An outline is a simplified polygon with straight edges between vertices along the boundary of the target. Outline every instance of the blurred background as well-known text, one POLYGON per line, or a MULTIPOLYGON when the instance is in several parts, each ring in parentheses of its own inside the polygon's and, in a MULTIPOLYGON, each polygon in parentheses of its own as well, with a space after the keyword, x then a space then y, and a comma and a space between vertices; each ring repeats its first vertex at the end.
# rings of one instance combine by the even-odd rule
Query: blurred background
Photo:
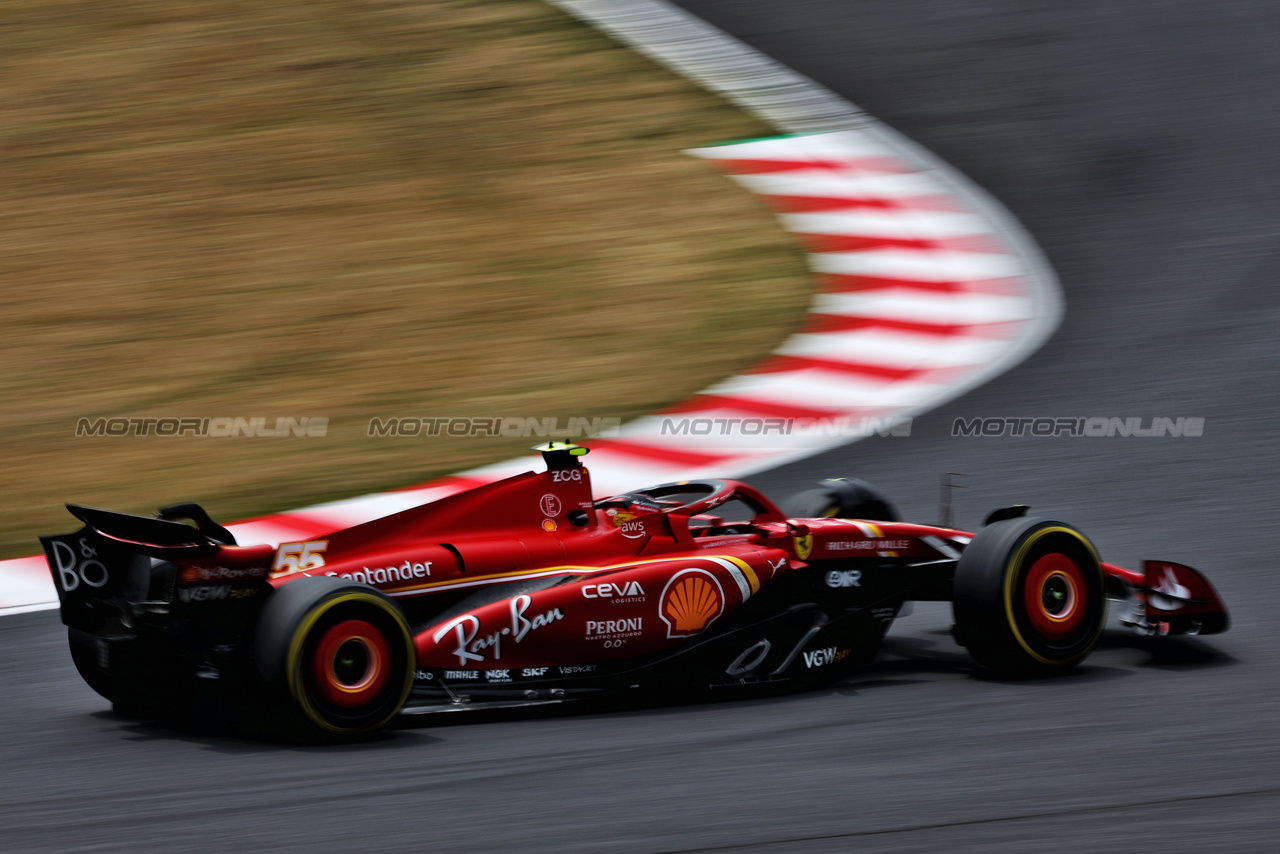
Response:
POLYGON ((232 520, 417 482, 521 453, 537 438, 367 437, 371 417, 631 418, 677 400, 757 361, 800 322, 811 290, 802 255, 760 203, 682 149, 771 133, 769 129, 544 4, 517 0, 222 2, 5 0, 0 5, 0 432, 6 461, 0 492, 0 558, 38 552, 35 536, 67 528, 67 501, 142 513, 179 500, 200 500, 217 518, 232 520), (79 419, 172 417, 329 419, 326 437, 76 437, 79 419))

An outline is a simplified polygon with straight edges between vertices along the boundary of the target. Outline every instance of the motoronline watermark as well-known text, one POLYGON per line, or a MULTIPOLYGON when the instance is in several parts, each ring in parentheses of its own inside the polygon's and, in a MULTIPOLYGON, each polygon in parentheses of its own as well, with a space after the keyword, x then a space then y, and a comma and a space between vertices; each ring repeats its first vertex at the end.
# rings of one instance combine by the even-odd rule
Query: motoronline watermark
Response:
POLYGON ((568 417, 562 421, 559 417, 414 417, 371 418, 368 424, 366 436, 371 437, 463 437, 552 438, 556 439, 613 437, 619 435, 622 419, 618 417, 568 417))
POLYGON ((93 419, 82 417, 77 420, 75 433, 76 437, 124 437, 128 436, 197 437, 303 437, 322 438, 327 435, 329 417, 279 417, 272 419, 264 417, 100 417, 93 419))
POLYGON ((1059 436, 1084 437, 1202 437, 1206 419, 1201 417, 976 417, 971 419, 957 418, 953 421, 951 432, 952 437, 990 437, 1013 436, 1054 437, 1059 436))
POLYGON ((748 437, 765 436, 815 438, 865 438, 875 435, 886 437, 907 437, 911 435, 912 419, 905 417, 875 418, 868 417, 794 418, 773 417, 769 418, 677 418, 663 417, 659 429, 659 436, 741 436, 748 437))

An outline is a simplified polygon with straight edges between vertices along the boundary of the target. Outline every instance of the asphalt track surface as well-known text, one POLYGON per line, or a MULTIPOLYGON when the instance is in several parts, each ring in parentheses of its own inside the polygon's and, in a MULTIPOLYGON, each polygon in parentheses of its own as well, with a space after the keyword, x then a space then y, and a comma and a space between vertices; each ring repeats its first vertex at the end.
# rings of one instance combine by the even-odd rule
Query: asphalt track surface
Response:
POLYGON ((983 680, 947 636, 948 608, 924 605, 895 627, 879 663, 831 690, 768 700, 398 729, 368 744, 322 749, 289 747, 121 720, 75 676, 53 611, 0 620, 4 703, 0 704, 0 849, 7 851, 583 851, 650 852, 991 851, 1276 851, 1280 830, 1280 660, 1275 510, 1280 460, 1276 445, 1280 242, 1280 125, 1274 120, 1280 83, 1280 7, 1268 2, 973 2, 697 0, 682 5, 840 93, 939 154, 1003 201, 1039 241, 1064 284, 1068 315, 1056 337, 1019 368, 915 423, 911 439, 873 439, 752 480, 777 495, 822 476, 854 472, 885 487, 909 517, 934 519, 941 471, 970 474, 956 496, 957 525, 974 527, 987 509, 1016 501, 1082 526, 1108 560, 1132 566, 1146 556, 1181 560, 1207 572, 1234 613, 1229 634, 1157 644, 1111 629, 1078 675, 1044 682, 983 680), (1206 417, 1203 438, 951 438, 953 419, 979 417, 1206 417))

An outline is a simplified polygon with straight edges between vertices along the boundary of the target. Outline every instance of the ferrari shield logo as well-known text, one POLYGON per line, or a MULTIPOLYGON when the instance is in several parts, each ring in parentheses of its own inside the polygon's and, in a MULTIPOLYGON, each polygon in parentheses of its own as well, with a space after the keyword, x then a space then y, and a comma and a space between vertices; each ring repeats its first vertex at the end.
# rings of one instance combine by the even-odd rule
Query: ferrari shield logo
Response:
POLYGON ((812 550, 813 540, 812 533, 807 535, 794 537, 793 542, 794 549, 798 559, 803 560, 807 560, 812 550))

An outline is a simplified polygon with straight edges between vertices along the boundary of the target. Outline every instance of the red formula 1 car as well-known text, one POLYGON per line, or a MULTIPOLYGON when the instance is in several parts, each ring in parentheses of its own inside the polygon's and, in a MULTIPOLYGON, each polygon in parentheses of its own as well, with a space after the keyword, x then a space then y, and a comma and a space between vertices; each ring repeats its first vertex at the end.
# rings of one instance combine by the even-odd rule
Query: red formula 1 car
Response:
POLYGON ((786 514, 752 487, 725 479, 671 483, 594 501, 581 446, 541 445, 546 467, 305 542, 240 546, 196 504, 169 507, 155 519, 71 506, 85 527, 74 534, 42 538, 76 666, 89 685, 126 713, 148 716, 211 708, 211 698, 249 709, 260 719, 330 734, 351 735, 377 730, 402 711, 551 703, 599 695, 682 695, 724 687, 790 688, 830 681, 873 659, 889 625, 909 600, 953 601, 956 637, 985 668, 1015 675, 1071 669, 1089 654, 1103 629, 1107 597, 1128 600, 1125 622, 1146 634, 1213 633, 1227 628, 1226 608, 1197 571, 1172 562, 1148 562, 1140 573, 1101 563, 1086 536, 1062 522, 1025 518, 1023 507, 995 511, 977 534, 896 521, 892 506, 865 482, 839 479, 795 498, 786 514))

